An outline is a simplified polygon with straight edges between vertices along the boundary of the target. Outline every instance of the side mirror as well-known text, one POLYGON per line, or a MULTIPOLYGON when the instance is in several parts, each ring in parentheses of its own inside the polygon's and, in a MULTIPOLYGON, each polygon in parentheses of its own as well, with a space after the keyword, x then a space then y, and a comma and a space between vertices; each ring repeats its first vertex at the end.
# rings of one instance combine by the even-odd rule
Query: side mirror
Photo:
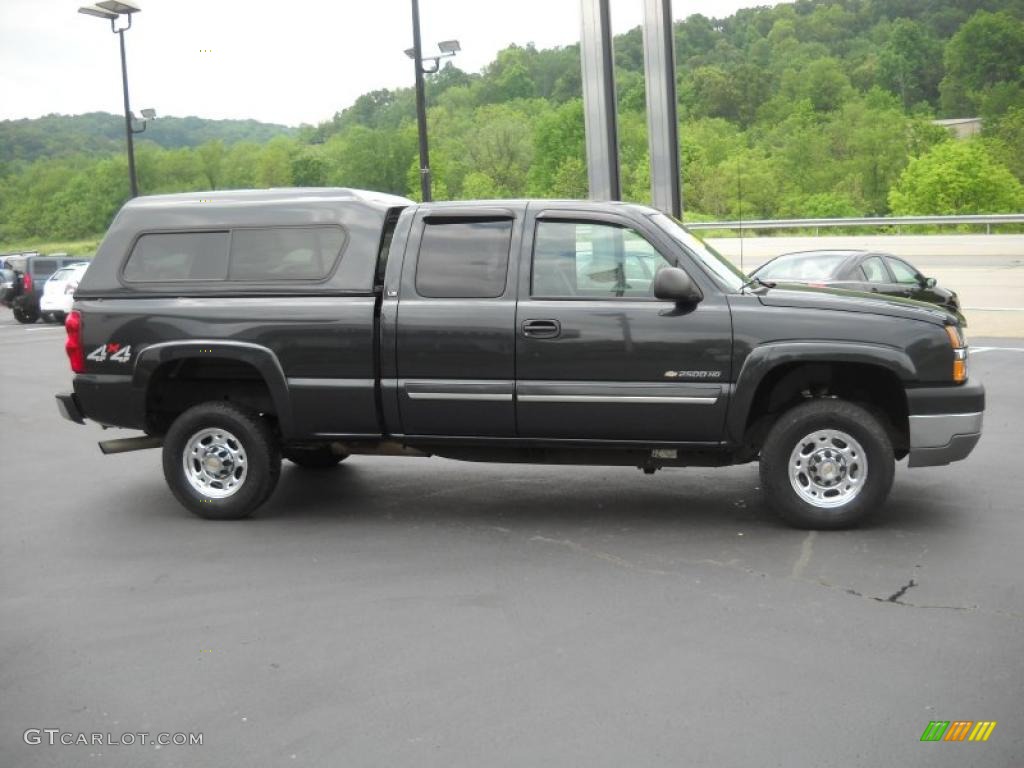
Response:
POLYGON ((701 301, 703 296, 699 288, 684 270, 674 267, 664 267, 655 275, 653 286, 653 292, 656 299, 673 301, 679 304, 695 304, 701 301))
POLYGON ((930 277, 926 278, 922 277, 921 279, 921 283, 924 288, 930 289, 934 288, 936 284, 936 280, 934 277, 930 277))

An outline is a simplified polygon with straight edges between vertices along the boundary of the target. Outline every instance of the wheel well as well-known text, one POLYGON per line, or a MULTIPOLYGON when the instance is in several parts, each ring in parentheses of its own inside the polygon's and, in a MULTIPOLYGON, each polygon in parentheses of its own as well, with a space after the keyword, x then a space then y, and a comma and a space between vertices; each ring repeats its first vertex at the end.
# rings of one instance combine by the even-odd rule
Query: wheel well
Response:
POLYGON ((863 363, 816 362, 786 364, 772 370, 762 379, 755 393, 747 418, 744 431, 744 451, 752 451, 755 456, 772 424, 785 411, 809 398, 835 397, 858 403, 876 414, 890 435, 897 458, 902 458, 909 449, 909 430, 908 411, 905 391, 898 377, 886 367, 863 363))
POLYGON ((152 434, 164 434, 177 416, 192 406, 209 401, 229 401, 274 418, 276 414, 273 399, 268 384, 256 367, 249 363, 229 358, 204 357, 175 359, 162 364, 154 371, 147 386, 146 403, 147 430, 152 434))

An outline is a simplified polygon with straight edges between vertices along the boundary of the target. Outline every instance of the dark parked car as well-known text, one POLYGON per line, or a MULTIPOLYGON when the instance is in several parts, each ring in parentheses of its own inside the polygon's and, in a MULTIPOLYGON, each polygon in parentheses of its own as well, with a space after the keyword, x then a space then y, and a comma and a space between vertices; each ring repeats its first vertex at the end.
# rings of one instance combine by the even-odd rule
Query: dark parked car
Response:
POLYGON ((37 322, 41 317, 48 322, 57 322, 57 318, 51 313, 43 313, 40 308, 40 301, 45 283, 52 274, 63 267, 81 262, 82 258, 69 256, 65 253, 43 255, 35 252, 7 255, 4 262, 11 273, 11 287, 4 290, 0 299, 0 303, 11 308, 15 317, 20 323, 29 324, 37 322))
POLYGON ((955 292, 938 286, 934 278, 927 278, 908 262, 890 254, 856 250, 813 250, 779 255, 750 274, 767 281, 807 284, 813 286, 846 289, 902 297, 939 305, 955 313, 960 311, 959 301, 955 292))
POLYGON ((417 204, 402 198, 345 189, 287 189, 141 197, 124 205, 78 287, 65 327, 75 390, 57 397, 66 418, 140 430, 147 436, 101 442, 107 452, 162 445, 164 474, 177 500, 203 518, 242 518, 271 496, 284 457, 306 469, 328 469, 352 454, 435 456, 474 461, 552 463, 635 466, 649 473, 669 466, 716 466, 760 460, 761 484, 772 507, 797 525, 825 528, 848 526, 882 505, 893 481, 895 460, 907 457, 911 467, 941 465, 966 458, 981 436, 985 389, 968 378, 968 351, 957 317, 938 307, 814 288, 776 288, 751 281, 668 216, 638 205, 574 201, 499 201, 417 204))
POLYGON ((8 254, 0 255, 0 302, 6 306, 9 304, 14 295, 16 280, 16 274, 13 268, 8 263, 8 254))

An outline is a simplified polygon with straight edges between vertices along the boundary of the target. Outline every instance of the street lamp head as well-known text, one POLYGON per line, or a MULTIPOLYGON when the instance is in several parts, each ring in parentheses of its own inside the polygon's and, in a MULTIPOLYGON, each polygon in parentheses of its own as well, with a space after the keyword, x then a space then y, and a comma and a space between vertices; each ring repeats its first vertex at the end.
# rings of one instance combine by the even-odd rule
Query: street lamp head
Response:
POLYGON ((99 7, 115 14, 130 14, 140 12, 141 8, 133 4, 119 0, 100 0, 95 4, 99 7))
POLYGON ((95 6, 84 6, 79 8, 78 12, 82 14, 93 16, 113 21, 118 17, 118 14, 99 7, 94 5, 95 6))
POLYGON ((152 108, 146 108, 141 110, 142 117, 148 120, 156 118, 156 110, 152 108))
POLYGON ((458 40, 446 40, 438 43, 438 47, 442 53, 450 54, 454 54, 462 50, 458 40))
POLYGON ((403 52, 411 59, 416 59, 416 53, 415 48, 408 48, 403 52))

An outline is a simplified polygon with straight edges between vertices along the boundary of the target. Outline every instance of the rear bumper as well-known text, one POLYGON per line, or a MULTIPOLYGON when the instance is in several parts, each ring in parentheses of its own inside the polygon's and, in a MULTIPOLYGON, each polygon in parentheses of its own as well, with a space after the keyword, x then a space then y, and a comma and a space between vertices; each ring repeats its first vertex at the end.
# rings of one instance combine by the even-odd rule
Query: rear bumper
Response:
POLYGON ((63 418, 79 424, 84 424, 84 416, 74 393, 58 393, 56 397, 58 409, 63 418))
POLYGON ((909 467, 915 467, 944 465, 967 458, 980 439, 983 425, 984 389, 980 383, 971 382, 959 387, 913 390, 908 391, 910 449, 909 454, 909 467))
POLYGON ((141 396, 131 387, 131 377, 126 375, 88 374, 76 374, 73 381, 74 393, 57 394, 58 408, 65 418, 80 424, 87 419, 105 426, 144 430, 145 422, 141 396))
POLYGON ((66 314, 70 312, 74 297, 61 295, 53 296, 48 296, 44 294, 40 300, 40 310, 44 312, 61 312, 66 314))

